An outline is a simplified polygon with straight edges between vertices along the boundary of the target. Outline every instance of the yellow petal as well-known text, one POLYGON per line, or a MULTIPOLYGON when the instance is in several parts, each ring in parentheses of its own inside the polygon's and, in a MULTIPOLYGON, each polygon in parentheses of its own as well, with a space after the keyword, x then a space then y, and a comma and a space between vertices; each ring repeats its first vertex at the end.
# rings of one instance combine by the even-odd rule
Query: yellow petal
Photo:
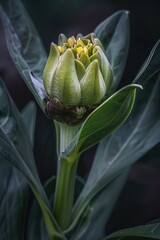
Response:
POLYGON ((76 42, 76 40, 74 36, 73 36, 69 38, 68 38, 67 42, 69 47, 72 48, 70 47, 74 47, 74 45, 76 42))

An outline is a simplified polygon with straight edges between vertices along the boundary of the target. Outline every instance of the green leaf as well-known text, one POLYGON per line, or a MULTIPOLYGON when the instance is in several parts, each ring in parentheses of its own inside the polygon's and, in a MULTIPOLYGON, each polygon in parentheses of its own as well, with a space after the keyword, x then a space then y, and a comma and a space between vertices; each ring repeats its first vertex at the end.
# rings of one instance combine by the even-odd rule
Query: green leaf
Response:
POLYGON ((111 65, 113 72, 113 83, 110 92, 113 93, 117 88, 122 76, 125 66, 127 58, 129 46, 129 38, 130 34, 129 27, 128 15, 128 11, 118 11, 118 12, 114 14, 98 25, 94 31, 96 35, 101 41, 104 47, 106 54, 107 57, 111 65))
MULTIPOLYGON (((79 219, 78 226, 72 231, 72 235, 71 240, 77 240, 84 239, 84 234, 86 237, 86 234, 85 234, 89 227, 91 222, 92 212, 93 211, 91 207, 88 207, 81 216, 80 221, 79 219)), ((91 232, 93 230, 92 228, 91 232)))
MULTIPOLYGON (((44 221, 41 215, 39 206, 37 203, 37 201, 34 201, 32 205, 32 207, 27 225, 27 239, 42 240, 49 240, 48 237, 48 235, 44 226, 44 221)), ((50 202, 50 204, 52 207, 54 198, 55 182, 55 178, 54 176, 47 180, 47 181, 44 186, 45 191, 50 202)), ((75 191, 75 198, 76 200, 78 196, 84 185, 84 182, 80 177, 76 176, 75 191)), ((70 231, 72 230, 71 228, 70 231)), ((66 231, 65 232, 66 234, 66 231)))
POLYGON ((36 118, 36 106, 34 102, 31 102, 27 104, 23 109, 21 113, 21 115, 23 119, 25 126, 29 135, 30 140, 33 147, 34 141, 35 126, 36 118))
POLYGON ((160 71, 160 39, 155 45, 151 51, 150 55, 148 57, 142 66, 140 70, 136 76, 134 80, 134 83, 138 83, 142 84, 144 83, 155 74, 160 71))
POLYGON ((10 240, 8 239, 17 240, 24 240, 24 235, 25 237, 24 230, 25 222, 26 204, 28 199, 27 194, 28 196, 28 185, 25 180, 21 175, 18 170, 17 170, 2 158, 0 156, 0 235, 0 239, 3 240, 10 240))
POLYGON ((20 115, 13 102, 10 98, 3 84, 0 81, 0 147, 0 159, 2 159, 9 162, 18 169, 19 169, 22 174, 26 177, 31 188, 34 193, 41 208, 46 225, 48 231, 51 237, 57 237, 60 239, 65 239, 65 238, 55 220, 51 212, 49 202, 47 198, 43 188, 40 182, 33 156, 32 149, 28 135, 23 122, 20 115))
POLYGON ((32 168, 36 175, 37 177, 38 175, 37 170, 35 165, 33 153, 28 131, 27 130, 18 110, 17 109, 14 103, 10 97, 7 90, 2 82, 0 82, 0 125, 1 129, 6 136, 12 143, 16 149, 18 153, 22 156, 27 164, 28 165, 32 168))
POLYGON ((116 203, 119 196, 128 176, 129 170, 131 169, 124 169, 120 175, 105 188, 94 198, 90 204, 91 214, 87 217, 89 217, 89 221, 86 225, 84 231, 82 232, 80 228, 80 231, 74 230, 73 236, 72 236, 71 240, 81 240, 85 239, 90 240, 95 239, 93 240, 98 240, 105 235, 105 229, 106 223, 110 216, 116 203))
MULTIPOLYGON (((43 218, 42 219, 41 211, 38 204, 37 205, 37 201, 34 201, 32 205, 27 225, 27 239, 42 240, 49 240, 49 237, 46 231, 43 218)), ((44 187, 45 191, 50 202, 50 205, 53 205, 53 198, 55 186, 55 177, 52 177, 45 183, 44 187)))
POLYGON ((160 239, 160 221, 159 223, 153 224, 143 225, 135 227, 133 227, 117 231, 103 239, 104 240, 110 240, 114 239, 115 240, 119 238, 121 239, 125 239, 125 237, 142 237, 147 238, 160 239))
POLYGON ((0 7, 0 17, 4 30, 6 38, 8 49, 13 60, 19 72, 29 88, 35 97, 41 108, 44 110, 43 101, 45 94, 42 79, 42 74, 47 57, 44 49, 40 39, 32 23, 32 22, 23 6, 19 0, 13 1, 15 0, 6 0, 0 7))
POLYGON ((141 87, 140 85, 136 85, 132 84, 134 85, 129 85, 125 87, 118 91, 109 98, 103 103, 93 112, 89 116, 83 124, 80 130, 78 142, 79 147, 79 151, 80 153, 97 143, 105 137, 110 134, 115 130, 126 120, 130 113, 133 107, 134 101, 135 99, 136 89, 141 87))
POLYGON ((159 93, 160 89, 160 77, 158 77, 154 85, 151 81, 146 82, 144 87, 143 94, 139 94, 137 98, 135 110, 125 124, 110 136, 106 138, 99 144, 93 164, 89 175, 86 183, 80 195, 74 208, 74 215, 73 219, 74 221, 79 218, 79 217, 86 207, 98 193, 112 181, 115 177, 119 175, 120 171, 135 162, 160 141, 160 113, 159 109, 160 95, 159 93))
POLYGON ((87 149, 92 146, 99 142, 105 137, 110 134, 120 126, 126 120, 130 113, 133 107, 135 99, 136 91, 137 88, 141 88, 141 86, 136 84, 131 84, 121 89, 114 94, 104 102, 91 113, 82 125, 79 131, 75 137, 63 152, 62 154, 67 156, 73 154, 80 154, 87 149))

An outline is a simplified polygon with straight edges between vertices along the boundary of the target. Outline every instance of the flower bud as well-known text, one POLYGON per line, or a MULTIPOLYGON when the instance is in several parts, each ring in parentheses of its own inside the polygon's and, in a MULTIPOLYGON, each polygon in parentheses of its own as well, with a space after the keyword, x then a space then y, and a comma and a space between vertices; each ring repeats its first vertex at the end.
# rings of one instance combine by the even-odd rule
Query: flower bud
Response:
POLYGON ((84 105, 95 105, 101 101, 104 97, 106 92, 106 86, 102 76, 101 72, 99 68, 99 64, 97 60, 94 60, 88 67, 84 76, 80 82, 81 86, 81 95, 82 93, 81 99, 81 103, 84 105))
POLYGON ((95 34, 91 34, 84 37, 80 35, 76 38, 73 36, 67 39, 65 35, 61 34, 58 41, 58 45, 51 43, 50 53, 44 70, 43 77, 44 87, 49 100, 46 101, 51 101, 51 104, 46 104, 46 112, 50 117, 59 121, 68 123, 69 124, 78 123, 84 119, 100 104, 104 101, 112 83, 112 72, 111 67, 105 55, 101 42, 96 38, 95 34), (62 105, 61 109, 57 109, 56 107, 62 105), (52 105, 54 109, 50 110, 52 105))

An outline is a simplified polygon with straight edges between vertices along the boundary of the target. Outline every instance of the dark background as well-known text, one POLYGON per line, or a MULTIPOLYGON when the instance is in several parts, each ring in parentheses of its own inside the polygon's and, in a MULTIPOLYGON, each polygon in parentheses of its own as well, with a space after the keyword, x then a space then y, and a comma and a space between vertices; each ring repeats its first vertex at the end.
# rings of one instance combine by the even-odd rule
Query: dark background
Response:
MULTIPOLYGON (((56 42, 59 34, 63 33, 68 36, 75 35, 80 32, 85 35, 93 31, 98 24, 116 11, 124 9, 129 10, 130 14, 130 24, 131 34, 129 54, 125 70, 122 81, 121 86, 132 81, 138 70, 150 52, 155 43, 160 37, 160 0, 141 0, 127 1, 115 0, 111 1, 103 0, 69 0, 48 0, 44 1, 36 0, 22 0, 37 29, 48 53, 51 41, 56 42)), ((145 223, 154 219, 160 217, 160 209, 159 205, 160 199, 160 167, 152 163, 144 164, 146 160, 150 160, 151 153, 149 153, 138 163, 134 165, 128 180, 118 202, 109 222, 109 231, 113 231, 117 229, 145 223)), ((35 137, 35 158, 40 175, 43 182, 56 171, 56 161, 53 162, 53 153, 56 160, 55 147, 55 139, 54 128, 49 120, 41 112, 37 105, 37 121, 35 137)), ((34 100, 17 71, 8 53, 2 28, 0 24, 0 57, 4 60, 0 62, 0 74, 3 78, 6 85, 13 99, 20 110, 31 100, 34 100)), ((82 156, 79 166, 78 171, 80 175, 85 177, 90 168, 96 146, 82 156)), ((154 153, 159 152, 159 145, 151 152, 154 153)))

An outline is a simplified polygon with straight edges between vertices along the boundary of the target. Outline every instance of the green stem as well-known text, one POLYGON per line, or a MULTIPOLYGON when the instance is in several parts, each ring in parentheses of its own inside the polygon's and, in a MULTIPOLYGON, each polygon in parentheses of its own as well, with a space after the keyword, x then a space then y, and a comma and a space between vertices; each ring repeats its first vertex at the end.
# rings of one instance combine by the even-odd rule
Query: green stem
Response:
POLYGON ((70 225, 71 215, 73 205, 74 191, 75 184, 75 180, 77 165, 78 160, 74 161, 70 161, 67 159, 63 158, 59 160, 59 162, 58 171, 56 183, 55 199, 54 204, 54 214, 57 221, 61 228, 64 230, 70 225))
POLYGON ((72 211, 74 194, 75 180, 76 173, 78 161, 78 156, 76 152, 77 151, 72 151, 71 154, 66 156, 65 150, 68 145, 73 139, 76 135, 80 127, 81 126, 69 126, 66 124, 59 123, 55 122, 57 138, 57 154, 59 158, 58 162, 58 166, 56 184, 54 203, 54 215, 58 223, 62 230, 64 230, 69 227, 69 226, 71 222, 71 215, 72 211))

